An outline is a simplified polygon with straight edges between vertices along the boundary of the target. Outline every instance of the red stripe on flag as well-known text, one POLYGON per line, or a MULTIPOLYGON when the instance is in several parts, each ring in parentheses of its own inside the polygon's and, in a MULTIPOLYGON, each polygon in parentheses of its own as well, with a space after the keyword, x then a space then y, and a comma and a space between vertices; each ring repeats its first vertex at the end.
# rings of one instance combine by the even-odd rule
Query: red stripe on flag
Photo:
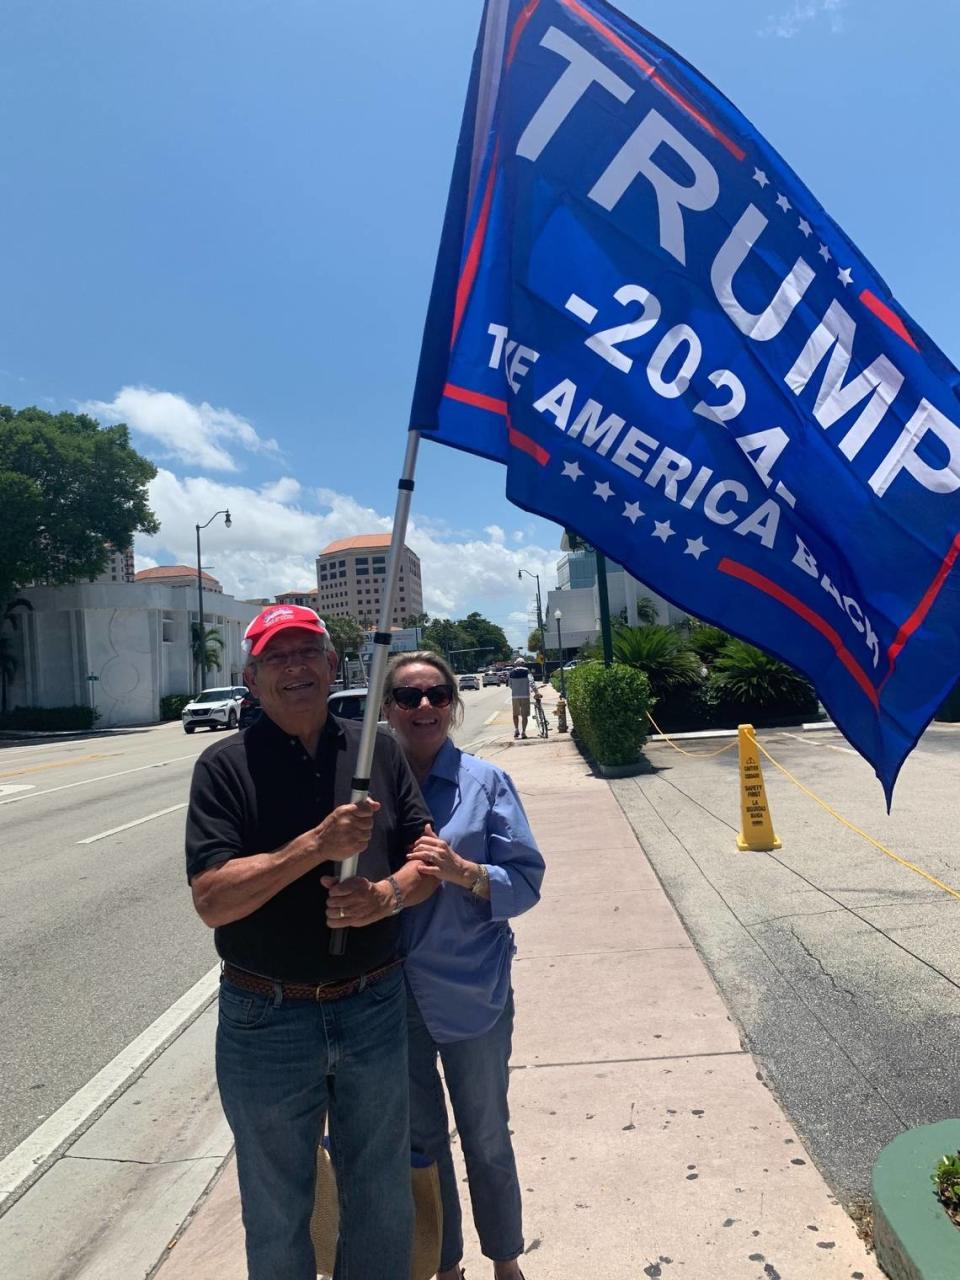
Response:
POLYGON ((549 453, 530 437, 516 430, 510 422, 508 414, 508 437, 509 443, 519 450, 529 455, 542 466, 546 465, 550 459, 549 453))
POLYGON ((514 428, 511 421, 507 402, 448 382, 445 386, 443 394, 446 398, 502 416, 506 419, 508 428, 508 441, 514 447, 534 458, 542 467, 550 461, 550 454, 532 438, 514 428))
POLYGON ((507 402, 448 382, 445 386, 443 393, 444 397, 482 409, 505 417, 509 416, 507 402))
POLYGON ((654 66, 645 60, 642 56, 591 13, 575 0, 561 0, 565 5, 612 44, 662 90, 668 94, 678 105, 690 115, 712 136, 718 141, 739 161, 744 160, 746 152, 724 134, 686 99, 663 79, 654 66))
POLYGON ((864 692, 875 709, 879 709, 879 695, 866 673, 844 645, 841 638, 834 628, 796 597, 769 579, 746 566, 725 557, 719 563, 718 570, 750 585, 777 600, 817 630, 832 646, 838 658, 864 692))
POLYGON ((497 170, 498 152, 495 150, 492 160, 478 220, 457 288, 451 338, 451 349, 455 343, 476 276, 487 228, 497 170))
POLYGON ((927 615, 960 553, 960 532, 955 537, 937 573, 910 617, 902 624, 888 652, 891 672, 896 659, 910 637, 919 627, 927 615))
POLYGON ((903 340, 915 350, 920 349, 906 328, 901 318, 869 290, 862 290, 859 296, 861 302, 885 324, 903 340))
POLYGON ((529 2, 521 12, 514 27, 511 37, 505 61, 506 67, 509 68, 514 58, 519 41, 523 33, 539 4, 540 0, 529 0, 529 2))

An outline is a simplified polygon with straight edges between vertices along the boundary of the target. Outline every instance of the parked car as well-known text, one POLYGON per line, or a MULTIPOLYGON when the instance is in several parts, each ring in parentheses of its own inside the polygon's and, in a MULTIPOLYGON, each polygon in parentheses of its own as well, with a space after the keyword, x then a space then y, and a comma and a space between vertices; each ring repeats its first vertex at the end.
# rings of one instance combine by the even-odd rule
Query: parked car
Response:
POLYGON ((206 726, 212 729, 236 729, 239 723, 242 702, 249 692, 245 686, 231 686, 205 690, 183 708, 181 717, 184 731, 191 735, 197 727, 206 726))
POLYGON ((482 686, 485 687, 492 685, 496 686, 500 684, 500 675, 497 671, 491 670, 483 672, 482 679, 482 686))
MULTIPOLYGON (((328 698, 328 710, 334 715, 342 719, 363 720, 369 690, 365 687, 332 692, 328 698)), ((385 720, 379 719, 378 724, 387 724, 385 720)))
POLYGON ((248 692, 241 701, 238 726, 241 730, 247 728, 259 718, 261 713, 261 707, 259 698, 248 692))
POLYGON ((480 682, 476 674, 466 674, 459 677, 459 688, 461 691, 469 689, 480 690, 480 682))

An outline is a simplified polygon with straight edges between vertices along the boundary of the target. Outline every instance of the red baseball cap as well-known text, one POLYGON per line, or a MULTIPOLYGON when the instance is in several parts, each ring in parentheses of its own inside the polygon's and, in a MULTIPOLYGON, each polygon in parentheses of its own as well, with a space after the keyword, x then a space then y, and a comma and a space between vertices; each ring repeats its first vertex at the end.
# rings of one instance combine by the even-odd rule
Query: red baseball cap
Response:
POLYGON ((328 633, 322 621, 314 610, 302 606, 278 604, 266 608, 249 624, 244 634, 244 647, 251 657, 258 656, 273 637, 286 629, 298 629, 307 631, 319 636, 326 636, 328 633))

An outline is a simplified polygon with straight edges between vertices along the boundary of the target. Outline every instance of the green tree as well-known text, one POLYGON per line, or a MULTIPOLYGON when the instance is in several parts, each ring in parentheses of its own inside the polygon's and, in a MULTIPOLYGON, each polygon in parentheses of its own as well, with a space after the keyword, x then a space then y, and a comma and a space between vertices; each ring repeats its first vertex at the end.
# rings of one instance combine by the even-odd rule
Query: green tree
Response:
POLYGON ((214 628, 200 628, 196 622, 191 627, 191 647, 194 665, 201 671, 200 689, 204 688, 206 674, 211 669, 220 667, 224 642, 219 632, 214 628))
POLYGON ((445 618, 435 618, 425 628, 423 634, 424 647, 443 656, 450 656, 455 670, 467 670, 463 663, 472 655, 455 653, 456 651, 471 647, 471 640, 467 633, 457 623, 445 618))
POLYGON ((0 714, 6 714, 8 708, 7 703, 8 685, 16 674, 17 662, 13 649, 12 635, 7 632, 18 630, 20 621, 17 610, 22 608, 32 612, 32 604, 26 598, 14 598, 5 605, 0 620, 0 714))
POLYGON ((730 638, 714 662, 712 680, 713 686, 732 701, 749 709, 765 710, 772 709, 802 708, 816 703, 816 695, 810 682, 793 668, 760 649, 736 638, 730 638))
POLYGON ((656 625, 658 621, 658 615, 656 606, 654 602, 648 595, 638 596, 636 602, 636 612, 638 625, 656 625))
POLYGON ((424 613, 414 615, 410 615, 402 621, 402 627, 427 627, 430 621, 428 614, 424 613))
POLYGON ((682 636, 672 628, 659 625, 649 625, 640 627, 619 627, 613 637, 614 656, 617 661, 642 671, 647 675, 653 696, 659 700, 671 689, 698 684, 701 678, 701 663, 699 658, 686 644, 682 636))
POLYGON ((475 611, 457 621, 457 625, 467 634, 474 647, 481 651, 471 659, 473 666, 488 664, 493 661, 510 659, 513 651, 505 636, 504 630, 475 611))
POLYGON ((543 652, 543 632, 538 628, 536 628, 529 633, 527 645, 529 651, 534 654, 538 654, 543 652))
POLYGON ((710 668, 732 638, 728 633, 718 627, 688 619, 687 633, 689 646, 698 654, 705 665, 710 668))
POLYGON ((342 662, 347 654, 358 654, 364 638, 363 630, 357 620, 348 616, 343 617, 333 617, 325 621, 328 631, 337 653, 338 659, 342 662))
POLYGON ((0 603, 9 600, 18 588, 36 580, 55 585, 97 576, 108 561, 107 543, 119 549, 129 546, 135 532, 156 533, 160 527, 148 504, 147 486, 157 469, 130 446, 127 426, 102 427, 90 416, 65 412, 53 415, 33 407, 17 410, 0 405, 0 603))

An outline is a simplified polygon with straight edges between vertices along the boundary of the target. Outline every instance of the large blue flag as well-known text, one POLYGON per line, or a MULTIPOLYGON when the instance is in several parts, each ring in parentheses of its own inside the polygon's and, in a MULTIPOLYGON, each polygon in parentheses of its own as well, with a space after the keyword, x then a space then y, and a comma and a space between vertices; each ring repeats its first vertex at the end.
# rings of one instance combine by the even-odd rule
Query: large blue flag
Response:
POLYGON ((473 68, 423 345, 411 423, 438 441, 507 464, 507 497, 518 506, 567 525, 674 603, 770 650, 809 675, 838 726, 875 768, 889 800, 899 768, 960 671, 958 588, 953 564, 960 549, 960 374, 897 302, 887 285, 773 148, 719 91, 680 56, 602 0, 488 0, 473 68))

